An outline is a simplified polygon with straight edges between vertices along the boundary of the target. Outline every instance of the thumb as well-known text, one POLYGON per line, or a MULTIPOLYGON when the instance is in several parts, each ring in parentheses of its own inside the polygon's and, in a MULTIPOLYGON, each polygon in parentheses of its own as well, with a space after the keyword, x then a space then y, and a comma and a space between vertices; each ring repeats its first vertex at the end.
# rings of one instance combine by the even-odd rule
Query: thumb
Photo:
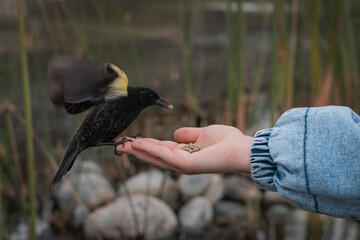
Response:
POLYGON ((196 141, 202 132, 203 130, 203 128, 185 127, 184 128, 180 128, 175 131, 174 134, 174 138, 176 142, 183 143, 192 143, 196 141))

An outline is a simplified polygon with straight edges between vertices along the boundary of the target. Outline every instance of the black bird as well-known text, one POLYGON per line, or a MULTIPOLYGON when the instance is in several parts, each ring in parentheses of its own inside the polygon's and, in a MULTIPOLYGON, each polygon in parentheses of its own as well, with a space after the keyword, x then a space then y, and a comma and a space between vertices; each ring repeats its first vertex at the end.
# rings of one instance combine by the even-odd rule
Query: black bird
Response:
POLYGON ((123 144, 131 139, 124 137, 118 142, 114 141, 135 119, 143 109, 152 105, 158 105, 170 110, 174 107, 158 95, 154 90, 144 87, 127 87, 128 80, 125 73, 116 66, 110 63, 102 64, 88 63, 76 60, 64 58, 54 58, 49 65, 49 77, 51 81, 56 83, 57 86, 51 98, 55 104, 62 104, 68 113, 72 114, 82 112, 94 106, 92 110, 86 117, 73 138, 60 166, 50 185, 50 187, 59 182, 64 175, 70 170, 78 154, 90 147, 95 147, 105 145, 110 145, 115 146, 115 155, 116 153, 116 145, 123 144))

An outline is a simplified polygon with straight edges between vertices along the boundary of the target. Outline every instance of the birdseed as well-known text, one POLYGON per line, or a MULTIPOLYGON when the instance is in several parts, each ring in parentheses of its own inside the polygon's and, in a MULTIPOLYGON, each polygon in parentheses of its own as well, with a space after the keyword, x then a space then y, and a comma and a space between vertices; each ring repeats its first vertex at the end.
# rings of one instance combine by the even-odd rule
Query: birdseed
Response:
POLYGON ((187 144, 184 146, 179 149, 181 149, 185 151, 188 151, 190 153, 196 152, 201 150, 201 147, 199 146, 194 145, 196 144, 190 143, 188 144, 187 144))

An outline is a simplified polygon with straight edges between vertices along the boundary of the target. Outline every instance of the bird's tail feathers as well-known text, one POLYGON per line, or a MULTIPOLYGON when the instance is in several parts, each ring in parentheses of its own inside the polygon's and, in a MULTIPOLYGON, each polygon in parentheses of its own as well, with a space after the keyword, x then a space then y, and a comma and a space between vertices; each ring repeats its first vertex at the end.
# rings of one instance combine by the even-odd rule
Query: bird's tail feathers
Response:
POLYGON ((78 147, 73 145, 74 146, 70 146, 66 153, 62 162, 52 181, 50 185, 50 189, 52 189, 55 184, 59 182, 62 178, 72 167, 75 160, 77 156, 81 151, 78 147))

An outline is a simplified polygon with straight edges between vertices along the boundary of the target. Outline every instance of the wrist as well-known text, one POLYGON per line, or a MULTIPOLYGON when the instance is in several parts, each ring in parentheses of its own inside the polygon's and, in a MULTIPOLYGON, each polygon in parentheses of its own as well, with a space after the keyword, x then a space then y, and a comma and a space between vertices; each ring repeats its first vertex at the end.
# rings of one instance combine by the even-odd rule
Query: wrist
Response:
POLYGON ((243 163, 242 169, 245 171, 243 172, 249 174, 251 173, 250 158, 251 154, 251 150, 254 138, 253 137, 244 135, 244 144, 245 150, 244 150, 242 163, 243 163))
POLYGON ((251 173, 250 159, 251 153, 251 149, 253 141, 253 137, 245 135, 241 133, 235 141, 233 141, 233 151, 231 151, 234 155, 230 157, 235 160, 234 164, 232 169, 230 169, 230 172, 235 172, 249 174, 251 173))

